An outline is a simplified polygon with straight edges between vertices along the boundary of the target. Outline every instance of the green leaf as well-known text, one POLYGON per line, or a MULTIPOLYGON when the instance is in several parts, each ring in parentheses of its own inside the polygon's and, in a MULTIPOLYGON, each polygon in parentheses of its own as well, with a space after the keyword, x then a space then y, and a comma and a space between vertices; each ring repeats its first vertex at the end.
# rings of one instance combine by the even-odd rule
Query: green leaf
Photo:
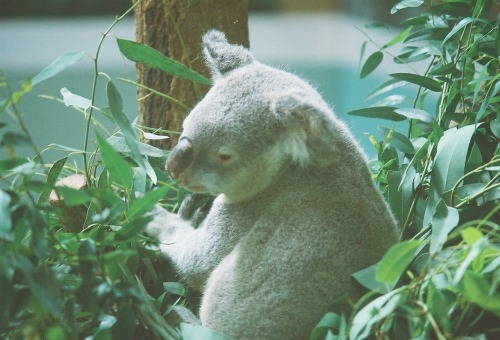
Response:
POLYGON ((185 296, 186 293, 186 289, 182 283, 176 282, 163 282, 163 287, 166 292, 179 296, 185 296))
POLYGON ((389 144, 401 151, 407 154, 415 154, 415 149, 413 145, 409 139, 404 135, 398 132, 393 129, 389 129, 385 127, 379 127, 379 131, 383 134, 384 138, 390 134, 391 138, 389 141, 389 144))
POLYGON ((500 56, 500 14, 497 19, 496 39, 496 46, 497 56, 500 56))
POLYGON ((403 171, 394 171, 390 170, 387 172, 388 188, 388 199, 391 209, 394 214, 397 221, 401 227, 405 222, 409 212, 413 195, 413 191, 412 182, 404 183, 407 185, 400 185, 402 181, 404 173, 403 171))
POLYGON ((181 334, 183 339, 202 340, 231 340, 231 339, 206 327, 199 325, 194 325, 186 323, 181 323, 180 328, 181 326, 181 334))
POLYGON ((397 36, 391 40, 386 44, 383 47, 384 49, 395 45, 402 42, 406 39, 413 28, 411 25, 410 27, 409 27, 403 31, 397 36))
POLYGON ((313 330, 310 336, 310 340, 314 340, 325 339, 325 336, 329 330, 335 330, 339 328, 341 319, 339 315, 332 312, 327 312, 323 317, 318 323, 313 330))
POLYGON ((472 245, 477 242, 481 240, 484 236, 482 232, 481 231, 477 229, 472 227, 469 227, 461 231, 461 235, 464 240, 468 245, 472 245))
POLYGON ((403 80, 423 87, 435 92, 440 92, 442 89, 440 83, 435 80, 431 78, 418 75, 409 73, 394 73, 390 75, 390 76, 396 79, 403 80))
POLYGON ((459 215, 458 210, 452 207, 447 207, 442 198, 438 203, 434 214, 431 221, 432 227, 431 241, 430 245, 430 249, 431 255, 441 250, 444 244, 447 240, 449 233, 458 225, 459 219, 459 215))
POLYGON ((360 73, 360 78, 364 78, 375 70, 380 64, 383 60, 383 54, 381 51, 377 51, 370 55, 364 63, 360 73))
POLYGON ((48 186, 48 190, 43 191, 40 195, 38 199, 38 204, 42 204, 46 203, 49 198, 51 191, 59 176, 68 158, 69 157, 65 157, 60 159, 55 162, 54 163, 50 169, 47 176, 46 183, 48 186))
POLYGON ((372 327, 381 320, 383 319, 393 312, 398 306, 402 298, 401 289, 397 289, 375 299, 362 308, 359 312, 357 312, 352 321, 349 337, 351 339, 362 339, 366 338, 370 335, 372 327))
POLYGON ((383 83, 373 90, 364 100, 365 101, 371 100, 375 97, 393 90, 400 87, 404 86, 408 83, 407 82, 396 79, 391 79, 383 83))
POLYGON ((128 119, 123 112, 123 102, 121 96, 111 80, 107 84, 107 91, 108 101, 113 118, 122 132, 124 136, 131 153, 131 157, 140 167, 144 169, 154 184, 156 184, 157 178, 156 174, 149 163, 144 158, 141 154, 137 145, 136 136, 132 127, 128 119))
POLYGON ((115 240, 119 242, 123 242, 128 241, 133 238, 142 231, 145 227, 153 218, 153 216, 144 216, 135 219, 126 224, 118 230, 115 236, 115 240))
MULTIPOLYGON (((136 144, 141 155, 145 155, 150 157, 154 157, 158 158, 166 156, 166 153, 162 150, 151 145, 135 141, 135 145, 136 144)), ((107 139, 108 143, 116 150, 121 153, 131 153, 130 147, 129 147, 125 138, 116 136, 112 136, 107 139)))
POLYGON ((9 170, 11 170, 19 166, 28 162, 28 159, 24 158, 8 158, 6 159, 0 160, 0 173, 9 170))
POLYGON ((391 284, 396 284, 399 279, 408 266, 413 260, 420 250, 422 245, 422 242, 418 240, 406 240, 398 243, 392 246, 386 253, 378 265, 376 276, 376 280, 391 284))
POLYGON ((130 188, 132 184, 133 180, 132 176, 132 172, 128 164, 119 153, 112 148, 101 136, 97 136, 98 143, 100 147, 101 151, 101 155, 103 159, 104 164, 109 173, 109 177, 118 184, 119 184, 126 188, 130 188))
POLYGON ((379 118, 386 119, 394 121, 402 121, 406 119, 404 116, 399 114, 395 112, 396 108, 394 107, 368 107, 370 108, 365 108, 351 111, 346 114, 357 116, 362 116, 372 118, 379 118))
POLYGON ((441 44, 441 47, 443 47, 449 39, 450 39, 456 34, 463 28, 469 24, 471 23, 480 21, 486 24, 488 24, 488 22, 484 20, 475 18, 468 17, 463 19, 458 23, 454 26, 454 27, 446 36, 443 40, 441 44))
POLYGON ((437 151, 431 175, 431 181, 429 191, 429 198, 424 219, 424 225, 428 224, 435 210, 435 206, 445 192, 451 190, 457 182, 464 174, 466 158, 471 139, 476 129, 476 125, 469 125, 459 129, 455 128, 445 131, 437 146, 437 151))
POLYGON ((449 306, 445 296, 441 291, 436 288, 432 281, 429 282, 429 286, 427 298, 427 305, 431 314, 438 323, 438 325, 444 329, 445 333, 448 333, 450 330, 450 319, 448 315, 448 308, 449 306))
POLYGON ((465 298, 469 301, 480 306, 482 308, 493 313, 499 317, 500 317, 500 295, 497 291, 493 290, 491 285, 488 281, 485 276, 466 270, 463 279, 463 293, 465 298))
POLYGON ((61 197, 65 205, 70 206, 76 206, 88 203, 93 197, 85 191, 63 186, 60 187, 56 186, 55 189, 59 197, 61 197))
POLYGON ((372 265, 353 274, 352 275, 359 283, 371 291, 383 294, 387 293, 392 290, 393 286, 383 283, 375 279, 377 269, 377 265, 372 265))
POLYGON ((414 119, 422 121, 427 123, 432 121, 433 119, 431 115, 425 111, 417 109, 411 108, 399 108, 395 110, 395 112, 406 117, 410 119, 414 119))
POLYGON ((404 0, 397 3, 397 4, 393 6, 390 12, 392 14, 394 14, 400 10, 407 8, 413 8, 421 6, 424 2, 424 0, 404 0))
POLYGON ((83 57, 84 52, 69 52, 64 54, 59 57, 46 67, 38 74, 34 77, 33 77, 31 81, 31 85, 33 86, 50 78, 56 75, 69 67, 73 65, 83 57))
POLYGON ((170 188, 165 186, 166 187, 161 187, 154 190, 148 192, 144 196, 137 200, 133 202, 129 209, 128 214, 129 218, 131 219, 137 216, 143 215, 152 209, 155 204, 166 195, 170 188))
POLYGON ((210 80, 191 69, 179 62, 165 56, 160 52, 150 47, 133 41, 121 39, 117 39, 118 46, 122 54, 128 59, 135 62, 142 62, 153 68, 159 69, 170 74, 196 82, 208 85, 212 83, 210 80))

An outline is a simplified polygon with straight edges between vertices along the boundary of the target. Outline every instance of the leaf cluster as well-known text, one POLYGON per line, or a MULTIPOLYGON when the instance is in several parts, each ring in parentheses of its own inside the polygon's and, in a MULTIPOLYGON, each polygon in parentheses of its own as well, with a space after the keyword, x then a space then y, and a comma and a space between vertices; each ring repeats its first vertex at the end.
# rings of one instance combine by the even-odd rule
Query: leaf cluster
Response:
MULTIPOLYGON (((396 64, 406 66, 411 72, 390 74, 388 80, 373 90, 366 100, 379 100, 371 106, 352 111, 351 115, 379 118, 406 123, 407 131, 402 133, 402 127, 379 128, 381 139, 370 136, 378 157, 370 163, 374 179, 384 194, 401 228, 401 241, 392 247, 378 264, 354 274, 354 278, 371 291, 355 306, 350 319, 330 312, 318 326, 327 339, 352 338, 374 338, 451 339, 464 337, 495 338, 500 334, 500 291, 498 278, 500 274, 500 156, 499 138, 500 108, 500 16, 492 11, 494 2, 486 0, 456 0, 434 1, 405 0, 395 4, 392 13, 414 6, 421 9, 420 15, 403 20, 403 31, 385 45, 368 39, 378 49, 361 62, 360 77, 366 77, 378 67, 387 56, 396 64), (414 98, 408 98, 398 91, 406 87, 414 90, 414 98), (400 46, 398 53, 392 51, 400 46)), ((362 59, 367 46, 368 42, 362 45, 362 59)))

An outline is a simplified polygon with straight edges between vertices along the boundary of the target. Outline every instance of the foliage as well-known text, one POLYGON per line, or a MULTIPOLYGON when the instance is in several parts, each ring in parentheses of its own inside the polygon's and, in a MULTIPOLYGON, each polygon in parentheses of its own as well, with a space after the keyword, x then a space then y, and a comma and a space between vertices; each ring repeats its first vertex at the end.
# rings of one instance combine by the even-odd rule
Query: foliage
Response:
MULTIPOLYGON (((403 135, 401 128, 380 128, 382 140, 369 136, 379 156, 370 165, 376 182, 384 193, 401 227, 402 241, 391 248, 378 264, 355 274, 355 278, 371 291, 355 306, 350 319, 333 313, 328 313, 315 330, 318 335, 333 339, 345 338, 450 339, 465 337, 496 338, 500 333, 500 201, 500 150, 499 146, 500 128, 500 17, 491 18, 493 1, 481 0, 412 1, 404 0, 394 5, 393 13, 409 7, 423 7, 423 12, 402 22, 406 29, 382 46, 369 39, 378 48, 363 61, 360 76, 365 78, 383 62, 384 57, 391 56, 394 63, 406 65, 412 72, 390 74, 390 79, 377 87, 367 98, 380 100, 372 106, 353 111, 349 114, 406 122, 409 130, 403 135), (417 91, 413 101, 396 92, 407 84, 417 91), (402 48, 395 54, 394 47, 401 44, 402 48)), ((366 48, 366 42, 362 48, 362 59, 366 48)))
MULTIPOLYGON (((402 133, 400 127, 380 128, 382 139, 370 136, 379 157, 370 163, 376 182, 384 193, 401 227, 402 241, 391 248, 378 264, 354 274, 354 278, 371 291, 355 304, 351 317, 328 312, 311 333, 311 338, 422 338, 493 337, 500 332, 500 293, 498 287, 500 270, 499 226, 500 128, 499 61, 500 47, 499 20, 486 17, 492 1, 482 0, 441 1, 406 1, 398 2, 393 13, 409 7, 426 8, 422 14, 404 21, 407 28, 385 45, 377 45, 377 50, 364 59, 365 44, 362 49, 361 77, 367 77, 390 55, 395 63, 408 66, 412 72, 394 73, 368 96, 368 100, 379 99, 375 105, 350 112, 355 115, 388 119, 409 125, 407 134, 402 133), (404 95, 396 94, 403 86, 413 86, 416 94, 410 105, 404 95), (401 52, 392 51, 402 43, 401 52)), ((151 217, 148 213, 158 202, 175 211, 183 194, 161 171, 166 153, 145 143, 142 138, 157 139, 165 132, 138 126, 128 120, 115 81, 100 71, 98 65, 100 46, 116 23, 131 11, 133 7, 112 24, 100 41, 94 57, 94 82, 88 99, 63 88, 61 102, 84 114, 87 121, 82 150, 67 149, 66 156, 48 165, 42 159, 51 149, 39 150, 24 123, 18 104, 32 88, 70 67, 85 55, 82 51, 64 54, 14 92, 3 75, 0 80, 0 115, 11 115, 17 128, 1 123, 2 135, 0 147, 9 157, 0 160, 0 337, 8 339, 115 338, 224 338, 203 327, 186 325, 176 330, 166 320, 174 305, 188 303, 184 287, 173 281, 173 274, 164 270, 154 242, 140 233, 151 217), (98 79, 106 79, 107 107, 95 107, 98 79), (62 186, 55 183, 71 174, 78 174, 85 184, 82 188, 62 186), (16 147, 29 145, 37 156, 30 159, 17 156, 16 147), (112 121, 117 128, 112 134, 102 128, 96 115, 112 121), (83 169, 74 168, 67 160, 75 153, 83 158, 83 169), (94 140, 90 132, 92 123, 98 131, 94 140)), ((143 45, 118 38, 118 46, 125 57, 200 83, 209 82, 197 73, 143 45)), ((175 99, 165 96, 176 105, 185 105, 175 99)))

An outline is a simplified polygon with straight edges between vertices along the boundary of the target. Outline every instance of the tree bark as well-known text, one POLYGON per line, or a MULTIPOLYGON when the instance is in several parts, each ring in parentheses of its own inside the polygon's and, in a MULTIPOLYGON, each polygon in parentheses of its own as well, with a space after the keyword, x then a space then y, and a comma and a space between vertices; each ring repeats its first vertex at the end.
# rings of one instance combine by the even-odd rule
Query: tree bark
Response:
MULTIPOLYGON (((225 32, 230 42, 249 47, 248 32, 248 0, 143 0, 136 9, 135 15, 136 27, 136 40, 158 50, 167 56, 178 61, 200 73, 208 77, 208 72, 204 65, 201 50, 201 36, 212 27, 225 32)), ((184 104, 180 105, 161 96, 152 94, 142 88, 138 90, 139 100, 139 118, 140 124, 148 127, 180 132, 182 122, 189 111, 201 99, 209 87, 185 80, 148 67, 140 62, 137 66, 137 75, 139 83, 169 96, 184 104)), ((177 141, 177 134, 171 134, 168 140, 153 141, 153 145, 164 148, 171 148, 177 141)))

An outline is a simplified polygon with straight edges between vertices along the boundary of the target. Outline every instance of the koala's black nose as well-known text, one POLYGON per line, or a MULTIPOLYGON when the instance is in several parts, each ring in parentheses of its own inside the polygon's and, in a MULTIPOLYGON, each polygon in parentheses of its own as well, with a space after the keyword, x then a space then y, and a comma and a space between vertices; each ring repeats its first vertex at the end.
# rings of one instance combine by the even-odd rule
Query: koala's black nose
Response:
POLYGON ((167 160, 166 166, 166 170, 170 175, 174 179, 178 179, 186 169, 190 166, 194 159, 195 152, 193 146, 191 142, 187 137, 182 137, 179 141, 177 145, 173 148, 167 160))

